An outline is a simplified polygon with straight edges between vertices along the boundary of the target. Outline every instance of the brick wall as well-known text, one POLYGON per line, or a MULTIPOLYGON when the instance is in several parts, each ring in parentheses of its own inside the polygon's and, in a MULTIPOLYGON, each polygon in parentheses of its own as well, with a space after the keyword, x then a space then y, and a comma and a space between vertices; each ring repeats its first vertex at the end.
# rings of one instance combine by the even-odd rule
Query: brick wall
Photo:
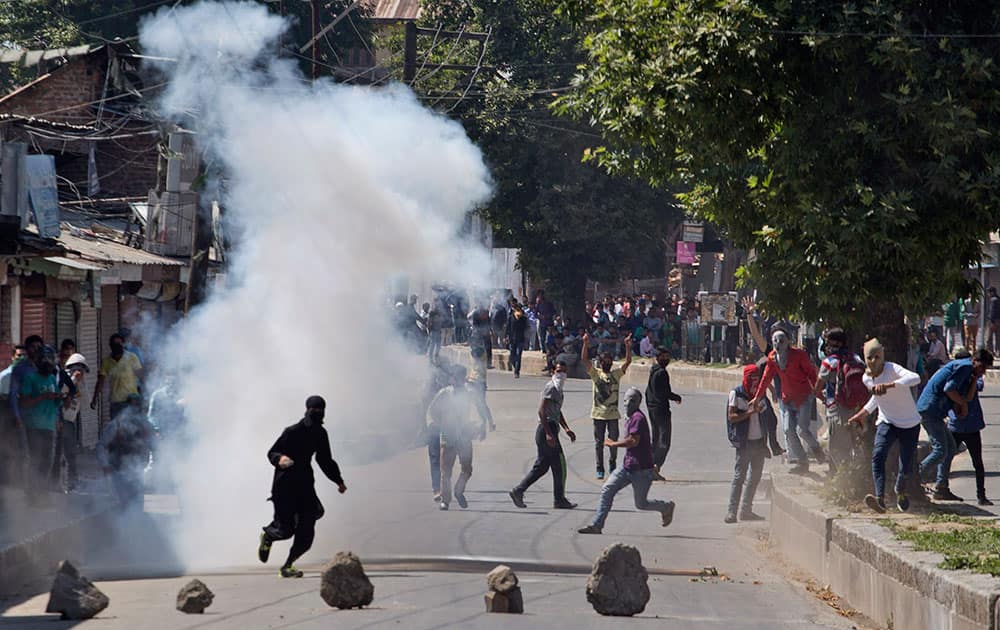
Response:
POLYGON ((7 113, 34 116, 48 120, 83 124, 93 121, 93 115, 89 105, 82 105, 99 99, 103 90, 104 73, 107 63, 106 56, 99 53, 73 59, 52 71, 48 77, 36 84, 26 88, 0 103, 0 113, 7 113))

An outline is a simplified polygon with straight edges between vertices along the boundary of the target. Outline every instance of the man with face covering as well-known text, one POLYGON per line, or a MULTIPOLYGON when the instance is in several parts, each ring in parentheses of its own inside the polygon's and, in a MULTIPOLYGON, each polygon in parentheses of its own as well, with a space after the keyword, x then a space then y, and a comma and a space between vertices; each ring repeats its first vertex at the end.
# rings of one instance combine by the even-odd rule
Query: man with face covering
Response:
POLYGON ((803 440, 819 463, 827 460, 810 425, 812 415, 810 405, 814 406, 813 389, 818 376, 817 370, 804 350, 792 346, 785 332, 777 329, 772 335, 773 350, 769 353, 763 375, 749 407, 755 409, 764 396, 771 381, 777 376, 781 386, 779 406, 788 455, 788 462, 793 465, 791 472, 803 473, 808 471, 808 455, 801 444, 803 440))
POLYGON ((871 339, 864 346, 866 369, 863 381, 872 394, 868 403, 848 420, 863 427, 870 414, 877 409, 879 413, 876 428, 872 458, 872 471, 875 494, 867 495, 865 501, 869 508, 882 514, 887 510, 884 499, 885 479, 885 461, 894 442, 899 442, 899 470, 895 484, 897 506, 900 511, 906 511, 911 503, 905 491, 907 477, 912 471, 920 429, 920 418, 910 389, 920 384, 919 375, 893 362, 885 362, 884 349, 878 339, 871 339))
POLYGON ((569 427, 561 411, 564 399, 563 389, 567 375, 567 364, 563 361, 557 361, 550 381, 544 387, 538 411, 539 422, 535 435, 537 457, 531 469, 525 478, 508 493, 515 506, 525 509, 524 492, 547 472, 551 471, 553 482, 554 509, 572 509, 577 506, 565 497, 566 462, 558 439, 559 427, 564 428, 571 441, 575 443, 576 435, 569 427))
POLYGON ((275 470, 270 499, 274 505, 274 517, 271 523, 263 528, 258 551, 259 561, 267 563, 272 542, 295 537, 287 558, 280 570, 281 577, 302 577, 303 573, 292 564, 311 547, 315 533, 315 521, 323 516, 324 509, 316 494, 311 460, 315 453, 317 463, 325 475, 336 484, 341 495, 347 490, 338 465, 332 458, 328 435, 323 426, 326 403, 322 397, 313 395, 307 399, 305 416, 302 420, 286 428, 267 453, 267 458, 275 470))
POLYGON ((110 383, 110 414, 113 418, 130 407, 130 399, 140 395, 139 373, 142 369, 142 363, 136 354, 126 350, 124 337, 117 333, 110 337, 109 343, 111 354, 101 362, 97 381, 91 403, 91 409, 96 409, 97 403, 102 392, 105 379, 110 383))
POLYGON ((670 401, 682 404, 682 398, 672 391, 667 367, 671 359, 671 351, 665 347, 658 347, 656 351, 656 362, 651 368, 645 393, 650 425, 653 448, 654 480, 659 481, 665 480, 661 473, 661 469, 669 452, 672 434, 672 416, 670 408, 670 401))
POLYGON ((652 440, 646 418, 640 409, 642 395, 637 388, 632 387, 625 393, 625 400, 627 413, 626 436, 621 440, 606 439, 606 445, 627 449, 622 467, 613 471, 603 486, 598 508, 591 524, 578 530, 582 534, 601 534, 608 515, 611 510, 615 495, 627 486, 632 484, 636 508, 640 510, 656 511, 660 513, 662 526, 666 527, 672 522, 675 506, 673 501, 648 500, 648 495, 654 476, 652 440))

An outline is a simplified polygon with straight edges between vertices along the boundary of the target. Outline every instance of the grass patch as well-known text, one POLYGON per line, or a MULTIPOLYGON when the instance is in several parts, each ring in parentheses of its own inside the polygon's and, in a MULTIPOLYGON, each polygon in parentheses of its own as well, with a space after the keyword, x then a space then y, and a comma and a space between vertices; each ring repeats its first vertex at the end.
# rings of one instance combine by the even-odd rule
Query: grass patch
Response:
POLYGON ((944 513, 929 514, 925 526, 902 525, 888 519, 883 519, 877 522, 893 531, 900 540, 911 542, 916 550, 937 552, 944 555, 944 560, 938 566, 942 569, 968 569, 978 573, 1000 576, 1000 531, 994 519, 979 519, 944 513))

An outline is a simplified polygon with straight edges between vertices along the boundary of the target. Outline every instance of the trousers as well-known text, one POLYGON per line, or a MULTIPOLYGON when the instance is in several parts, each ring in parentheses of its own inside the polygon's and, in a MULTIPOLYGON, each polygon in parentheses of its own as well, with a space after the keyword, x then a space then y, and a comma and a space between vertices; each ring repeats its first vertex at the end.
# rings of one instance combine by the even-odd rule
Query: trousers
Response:
POLYGON ((738 507, 744 511, 751 511, 755 493, 762 475, 764 462, 767 455, 767 446, 764 438, 756 440, 747 440, 746 446, 737 447, 733 479, 731 487, 728 509, 728 513, 735 513, 738 507))
POLYGON ((473 448, 472 442, 463 440, 455 444, 442 444, 440 459, 440 487, 441 501, 446 504, 450 503, 452 496, 451 480, 454 464, 457 457, 460 464, 460 471, 454 487, 454 495, 463 495, 467 484, 472 475, 473 448))
POLYGON ((532 467, 526 476, 514 489, 519 493, 523 493, 543 476, 551 471, 553 482, 553 494, 555 502, 561 502, 565 500, 565 459, 558 438, 558 425, 550 422, 549 430, 556 438, 556 443, 553 447, 548 445, 544 428, 540 423, 536 429, 535 439, 537 455, 532 467))
POLYGON ((668 455, 671 446, 672 434, 672 414, 670 408, 654 407, 648 407, 651 433, 651 440, 653 448, 653 458, 654 466, 658 469, 662 468, 668 455))
MULTIPOLYGON (((605 435, 612 440, 618 440, 620 434, 618 420, 611 420, 593 419, 595 447, 596 470, 600 472, 605 472, 604 463, 605 435)), ((617 459, 617 447, 608 447, 610 454, 610 465, 613 470, 615 468, 617 459)))
POLYGON ((317 496, 314 489, 310 487, 295 494, 273 496, 274 514, 272 522, 263 528, 265 534, 272 542, 294 538, 285 566, 289 566, 311 548, 315 535, 315 522, 324 515, 324 509, 317 496))
POLYGON ((648 495, 654 475, 653 469, 629 470, 623 467, 615 470, 604 484, 602 488, 598 509, 592 522, 593 527, 602 528, 612 507, 615 495, 627 486, 632 485, 636 509, 663 512, 669 507, 666 502, 658 500, 649 500, 648 495))

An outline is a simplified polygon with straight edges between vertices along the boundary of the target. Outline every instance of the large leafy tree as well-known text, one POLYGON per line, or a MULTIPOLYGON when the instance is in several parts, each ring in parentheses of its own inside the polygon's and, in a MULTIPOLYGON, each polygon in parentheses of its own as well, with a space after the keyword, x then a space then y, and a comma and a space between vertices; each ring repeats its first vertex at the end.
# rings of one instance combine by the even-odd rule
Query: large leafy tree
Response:
MULTIPOLYGON (((503 3, 490 0, 426 0, 421 25, 433 31, 491 32, 483 49, 476 40, 459 43, 429 34, 420 38, 413 89, 425 103, 459 120, 482 150, 495 178, 495 195, 481 213, 494 227, 497 245, 520 248, 520 266, 537 279, 544 279, 550 292, 573 314, 581 312, 586 279, 613 281, 622 277, 663 274, 663 237, 680 216, 675 199, 628 173, 611 175, 596 165, 580 163, 581 152, 599 138, 588 123, 559 119, 550 109, 557 96, 568 89, 577 62, 582 58, 582 29, 562 15, 554 17, 550 4, 542 0, 518 0, 503 3), (440 64, 471 66, 480 70, 437 70, 440 64)), ((386 47, 398 51, 398 40, 386 47)), ((401 78, 398 65, 394 77, 401 78)))
POLYGON ((1000 223, 1000 117, 1000 91, 997 87, 1000 9, 996 4, 907 0, 793 3, 786 0, 686 0, 566 0, 561 10, 590 30, 575 90, 561 99, 561 111, 599 126, 604 138, 587 154, 611 172, 636 173, 659 185, 678 185, 685 208, 723 227, 738 245, 753 250, 754 258, 741 272, 744 281, 764 290, 768 307, 782 314, 843 323, 886 338, 897 357, 904 341, 903 313, 918 314, 970 288, 962 272, 980 260, 981 243, 1000 223))

